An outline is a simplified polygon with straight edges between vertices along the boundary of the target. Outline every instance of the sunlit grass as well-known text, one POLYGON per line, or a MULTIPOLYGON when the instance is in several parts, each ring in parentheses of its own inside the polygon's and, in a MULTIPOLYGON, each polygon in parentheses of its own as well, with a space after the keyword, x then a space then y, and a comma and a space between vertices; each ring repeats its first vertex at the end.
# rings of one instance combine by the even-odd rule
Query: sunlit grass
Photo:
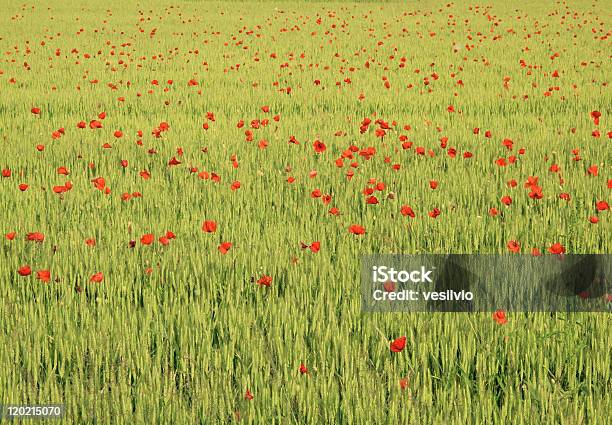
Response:
POLYGON ((5 4, 0 13, 0 169, 11 169, 11 177, 0 178, 0 233, 17 235, 0 243, 0 403, 67 403, 66 423, 216 423, 240 420, 249 423, 531 423, 604 424, 612 406, 608 394, 612 385, 609 314, 508 313, 508 324, 498 326, 489 314, 361 314, 359 284, 359 256, 374 253, 506 253, 508 241, 517 241, 525 254, 560 242, 569 253, 610 253, 609 210, 596 210, 596 201, 610 201, 609 64, 605 4, 582 1, 568 9, 560 3, 496 4, 491 8, 440 4, 358 4, 173 2, 175 7, 112 1, 82 7, 70 1, 31 5, 5 4), (377 149, 368 161, 357 153, 340 168, 334 162, 352 145, 377 149), (385 184, 376 205, 368 205, 363 192, 371 178, 385 184), (531 200, 523 183, 537 175, 545 197, 531 200), (269 125, 253 131, 253 142, 244 141, 252 119, 269 120, 269 125), (402 353, 390 353, 389 342, 403 334, 408 342, 402 353), (383 139, 375 136, 378 118, 392 125, 383 139), (88 123, 104 111, 103 129, 91 130, 88 123), (91 180, 102 176, 111 193, 97 190, 91 180), (44 243, 25 241, 27 232, 42 232, 44 243), (218 223, 216 233, 202 232, 204 219, 218 223), (150 134, 163 121, 170 125, 159 139, 150 134), (74 186, 61 196, 51 189, 68 181, 74 186), (364 226, 367 234, 356 236, 346 230, 353 224, 364 226), (219 183, 197 177, 200 171, 219 174, 219 183), (169 230, 177 235, 165 247, 157 240, 169 230), (310 194, 316 189, 332 197, 328 205, 310 194), (147 232, 155 235, 155 243, 145 247, 139 240, 147 232), (50 283, 35 279, 38 270, 50 270, 50 283), (502 168, 494 161, 516 155, 515 163, 502 168), (23 264, 32 267, 32 275, 23 278, 17 271, 23 264), (410 205, 417 217, 402 216, 401 205, 410 205), (312 149, 317 138, 327 145, 320 155, 312 149), (269 288, 255 283, 264 275, 273 277, 269 288), (373 119, 367 133, 359 132, 364 117, 373 119), (223 241, 233 243, 227 255, 217 251, 223 241), (603 114, 597 127, 589 114, 596 109, 603 114), (317 254, 300 246, 320 241, 317 254), (406 135, 413 145, 403 150, 399 135, 406 135), (89 282, 95 272, 104 273, 101 283, 89 282), (51 134, 63 126, 66 133, 54 141, 51 134), (510 151, 501 143, 506 137, 514 142, 510 151), (122 193, 143 195, 124 202, 122 193), (506 194, 514 200, 508 207, 500 201, 506 194), (427 215, 435 207, 441 211, 435 220, 427 215), (204 131, 208 111, 216 116, 204 131), (56 173, 61 165, 71 172, 66 176, 56 173), (168 167, 173 156, 183 163, 168 167), (293 135, 301 144, 287 143, 293 135))

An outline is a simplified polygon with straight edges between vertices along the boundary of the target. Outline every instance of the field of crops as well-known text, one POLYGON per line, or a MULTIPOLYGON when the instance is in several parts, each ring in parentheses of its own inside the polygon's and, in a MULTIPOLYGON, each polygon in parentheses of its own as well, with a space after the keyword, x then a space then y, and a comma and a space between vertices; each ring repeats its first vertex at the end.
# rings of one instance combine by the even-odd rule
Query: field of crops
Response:
POLYGON ((169 2, 17 2, 1 1, 0 15, 0 404, 66 403, 65 424, 307 423, 312 424, 540 423, 609 424, 612 389, 610 315, 553 313, 365 314, 360 311, 360 256, 375 253, 612 253, 610 226, 611 175, 610 1, 449 3, 169 2))

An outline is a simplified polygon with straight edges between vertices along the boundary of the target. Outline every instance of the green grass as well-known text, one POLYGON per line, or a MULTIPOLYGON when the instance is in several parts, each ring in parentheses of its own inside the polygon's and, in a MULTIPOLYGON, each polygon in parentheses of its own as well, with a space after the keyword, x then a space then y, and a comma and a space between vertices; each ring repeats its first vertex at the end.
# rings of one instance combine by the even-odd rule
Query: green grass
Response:
POLYGON ((610 201, 610 66, 608 48, 609 2, 529 2, 519 5, 498 1, 488 9, 442 3, 396 4, 230 3, 180 2, 134 5, 116 0, 84 6, 65 0, 24 6, 3 0, 0 11, 0 166, 13 174, 0 180, 0 233, 18 235, 0 243, 0 403, 66 403, 65 423, 125 424, 242 422, 247 423, 514 423, 606 424, 611 407, 610 314, 508 313, 509 323, 500 326, 487 314, 361 314, 359 284, 360 256, 375 253, 505 253, 512 239, 527 253, 561 243, 569 253, 611 253, 609 211, 596 211, 596 201, 610 201), (333 162, 351 145, 377 148, 368 162, 356 154, 355 176, 348 181, 349 160, 339 169, 333 162), (398 123, 383 139, 358 130, 364 117, 398 123), (377 205, 367 205, 362 192, 371 177, 386 184, 377 205), (523 186, 529 176, 538 176, 545 197, 534 201, 523 186), (265 118, 270 125, 254 131, 254 142, 244 142, 250 120, 265 118), (77 122, 94 120, 104 110, 103 129, 76 129, 77 122), (404 334, 409 340, 403 353, 391 353, 388 342, 404 334), (200 179, 189 168, 218 173, 221 183, 200 179), (309 195, 317 188, 333 197, 328 206, 309 195), (321 241, 320 253, 300 249, 300 242, 321 241), (74 187, 61 197, 51 190, 69 179, 74 187), (458 154, 453 160, 439 144, 444 135, 458 154), (112 193, 97 191, 91 179, 102 176, 112 193), (164 120, 171 127, 157 140, 150 133, 164 120), (358 237, 346 231, 350 224, 364 225, 367 234, 358 237), (218 222, 216 234, 201 231, 204 219, 218 222), (516 155, 517 163, 500 168, 495 159, 516 155), (43 243, 25 241, 27 232, 43 232, 43 243), (50 283, 36 280, 36 270, 50 269, 50 283), (168 231, 177 234, 167 247, 156 240, 168 231), (316 155, 311 144, 318 137, 328 150, 316 155), (140 236, 153 232, 156 243, 143 247, 140 236), (201 129, 209 110, 216 115, 207 132, 201 129), (434 157, 415 155, 418 145, 436 152, 434 157), (401 205, 411 205, 415 219, 400 215, 401 205), (265 274, 273 278, 270 288, 254 283, 265 274), (225 256, 216 249, 225 240, 234 244, 225 256), (139 191, 143 197, 123 201, 120 194, 139 191), (28 278, 16 272, 25 263, 34 271, 28 278), (588 114, 596 109, 603 114, 598 127, 588 114), (50 134, 62 126, 66 134, 54 141, 50 134), (415 144, 403 151, 400 133, 415 144), (95 272, 104 273, 103 283, 89 282, 95 272), (512 152, 501 144, 505 137, 515 142, 512 152), (499 201, 506 194, 514 200, 508 208, 499 201), (435 220, 427 215, 435 206, 442 212, 435 220), (153 177, 145 181, 138 173, 146 168, 153 177), (71 171, 67 177, 56 174, 61 165, 71 171), (572 149, 579 149, 582 161, 573 161, 572 149), (591 165, 598 165, 597 177, 586 172, 591 165), (257 148, 261 138, 269 142, 267 149, 257 148), (166 165, 174 155, 182 165, 166 165), (233 169, 231 155, 236 154, 239 168, 233 169), (301 145, 287 143, 293 134, 301 145), (561 173, 548 171, 555 162, 561 173), (340 216, 327 213, 337 206, 340 216), (309 374, 298 372, 303 362, 309 374))

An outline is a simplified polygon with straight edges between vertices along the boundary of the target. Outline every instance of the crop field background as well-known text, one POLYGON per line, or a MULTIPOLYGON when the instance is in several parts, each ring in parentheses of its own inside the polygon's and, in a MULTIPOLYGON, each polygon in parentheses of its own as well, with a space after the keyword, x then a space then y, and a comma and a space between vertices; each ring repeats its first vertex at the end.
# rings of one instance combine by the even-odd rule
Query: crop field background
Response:
POLYGON ((610 314, 518 313, 363 314, 360 305, 359 258, 371 253, 610 253, 610 133, 610 1, 335 3, 284 2, 220 3, 191 1, 0 2, 0 403, 66 403, 65 424, 307 423, 312 424, 538 423, 609 424, 612 399, 610 314))

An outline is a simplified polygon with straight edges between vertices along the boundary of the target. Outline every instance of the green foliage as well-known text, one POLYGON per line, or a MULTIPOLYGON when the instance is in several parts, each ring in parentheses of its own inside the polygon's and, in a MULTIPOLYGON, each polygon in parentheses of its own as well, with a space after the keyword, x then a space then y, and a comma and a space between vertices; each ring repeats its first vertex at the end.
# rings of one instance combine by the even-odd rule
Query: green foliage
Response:
POLYGON ((0 403, 67 403, 66 424, 222 423, 239 419, 245 423, 415 423, 605 424, 611 408, 610 314, 508 314, 509 323, 500 326, 487 314, 360 314, 359 258, 368 253, 506 253, 509 240, 517 240, 523 252, 545 251, 558 241, 571 253, 610 253, 609 211, 595 211, 595 201, 610 200, 608 119, 612 100, 607 83, 610 75, 604 2, 534 3, 495 2, 492 8, 437 4, 174 3, 176 7, 113 1, 79 6, 72 2, 4 6, 0 15, 0 154, 0 167, 12 169, 12 177, 0 178, 0 233, 17 232, 17 238, 0 242, 0 403), (349 159, 338 169, 334 160, 351 145, 377 148, 370 161, 355 154, 355 176, 348 181, 349 159), (363 117, 398 123, 383 139, 358 131, 363 117), (371 178, 386 183, 377 205, 367 205, 362 192, 371 178), (523 185, 529 176, 538 176, 545 197, 532 200, 523 185), (253 119, 271 119, 248 143, 244 133, 253 119), (103 129, 76 129, 78 121, 91 122, 104 110, 103 129), (408 342, 403 353, 390 353, 389 341, 406 334, 408 342), (593 138, 592 110, 602 111, 601 138, 593 138), (200 179, 189 167, 219 174, 221 183, 200 179), (310 196, 316 188, 333 197, 328 206, 310 196), (95 189, 91 179, 104 176, 110 195, 95 189), (150 134, 163 120, 171 126, 158 140, 150 134), (453 160, 439 144, 443 135, 458 154, 453 160), (300 248, 300 242, 321 241, 319 253, 300 248), (201 231, 204 219, 218 222, 216 234, 201 231), (69 180, 74 188, 60 196, 51 189, 69 180), (178 236, 164 247, 156 240, 169 230, 178 236), (366 227, 366 235, 356 236, 346 230, 352 223, 366 227), (27 232, 43 232, 43 243, 25 241, 27 232), (517 162, 501 168, 494 161, 516 154, 517 162), (36 270, 50 270, 50 283, 36 280, 36 270), (202 127, 209 110, 217 117, 206 132, 202 127), (23 278, 17 271, 25 263, 32 267, 33 275, 23 278), (401 205, 411 205, 415 219, 400 215, 401 205), (156 235, 151 247, 138 241, 147 232, 156 235), (216 247, 225 240, 234 244, 225 256, 216 247), (270 288, 255 284, 264 274, 273 278, 270 288), (417 146, 435 151, 435 157, 414 154, 417 146), (318 155, 312 145, 317 138, 328 146, 318 155), (142 197, 123 201, 121 193, 142 193, 142 197), (403 151, 400 133, 415 144, 403 151), (62 126, 66 133, 55 141, 50 134, 62 126), (89 282, 96 271, 104 274, 102 283, 89 282), (515 142, 511 152, 501 143, 505 137, 515 142), (499 201, 506 194, 514 199, 508 208, 499 201), (598 177, 586 173, 589 166, 598 165, 598 177), (427 215, 434 207, 442 212, 435 220, 427 215), (60 165, 70 170, 69 176, 57 175, 60 165), (148 181, 138 175, 143 169, 152 173, 148 181), (558 198, 562 191, 572 195, 568 202, 558 198), (340 209, 339 217, 328 214, 331 206, 340 209), (575 161, 571 151, 577 148, 582 161, 575 161), (237 154, 238 168, 232 168, 231 155, 237 154), (167 166, 174 155, 182 165, 167 166), (562 172, 548 171, 555 162, 562 172), (301 144, 287 143, 293 134, 301 144), (398 382, 408 376, 406 390, 398 382))

